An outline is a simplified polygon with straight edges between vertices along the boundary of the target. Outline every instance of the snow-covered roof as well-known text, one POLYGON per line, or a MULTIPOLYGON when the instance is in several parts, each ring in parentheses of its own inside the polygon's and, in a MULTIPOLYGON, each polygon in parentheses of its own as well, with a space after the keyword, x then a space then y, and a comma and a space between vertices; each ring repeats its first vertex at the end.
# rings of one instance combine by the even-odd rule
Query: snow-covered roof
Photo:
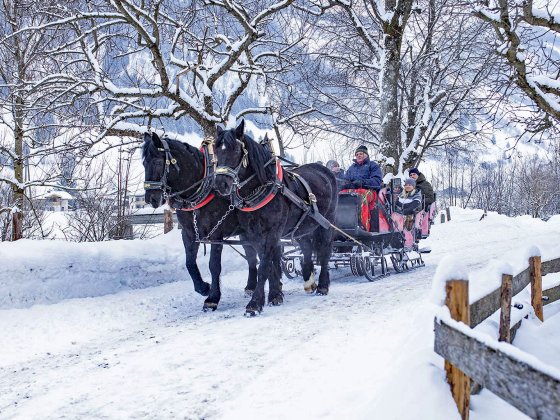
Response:
POLYGON ((37 198, 41 199, 50 198, 59 198, 63 199, 70 200, 74 199, 74 197, 66 191, 54 190, 56 191, 47 191, 46 193, 39 196, 37 198))

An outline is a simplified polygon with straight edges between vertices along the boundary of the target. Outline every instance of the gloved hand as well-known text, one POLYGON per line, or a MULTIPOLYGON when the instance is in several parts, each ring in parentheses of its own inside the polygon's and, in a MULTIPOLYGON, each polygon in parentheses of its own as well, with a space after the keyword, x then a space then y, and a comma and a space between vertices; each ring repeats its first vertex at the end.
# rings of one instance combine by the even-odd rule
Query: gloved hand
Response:
POLYGON ((352 182, 354 188, 358 189, 362 188, 362 181, 360 180, 356 180, 352 182))

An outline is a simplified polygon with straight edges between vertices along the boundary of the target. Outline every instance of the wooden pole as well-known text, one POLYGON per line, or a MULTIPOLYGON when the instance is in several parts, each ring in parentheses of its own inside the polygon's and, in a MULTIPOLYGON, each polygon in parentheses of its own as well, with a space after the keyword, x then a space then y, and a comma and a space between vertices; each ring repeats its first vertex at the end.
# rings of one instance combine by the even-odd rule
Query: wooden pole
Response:
MULTIPOLYGON (((470 325, 470 313, 468 293, 468 281, 464 280, 450 280, 446 282, 446 298, 445 305, 449 308, 452 319, 465 323, 467 326, 470 325)), ((459 369, 446 360, 445 367, 448 382, 450 385, 452 394, 457 406, 462 419, 469 420, 470 392, 470 378, 459 369)))
POLYGON ((529 258, 529 262, 531 282, 531 303, 534 309, 535 314, 542 322, 544 319, 543 315, 542 292, 542 281, 541 260, 541 256, 534 256, 529 258))
POLYGON ((451 219, 450 208, 448 207, 446 207, 446 211, 447 221, 451 221, 451 219))
POLYGON ((166 208, 165 210, 164 208, 164 235, 173 229, 173 222, 172 211, 170 208, 166 208))
POLYGON ((440 223, 445 223, 446 217, 444 213, 441 213, 441 218, 440 223))
POLYGON ((499 330, 499 341, 511 342, 510 324, 511 318, 512 287, 513 276, 506 274, 502 274, 502 279, 500 299, 501 303, 500 321, 499 330))

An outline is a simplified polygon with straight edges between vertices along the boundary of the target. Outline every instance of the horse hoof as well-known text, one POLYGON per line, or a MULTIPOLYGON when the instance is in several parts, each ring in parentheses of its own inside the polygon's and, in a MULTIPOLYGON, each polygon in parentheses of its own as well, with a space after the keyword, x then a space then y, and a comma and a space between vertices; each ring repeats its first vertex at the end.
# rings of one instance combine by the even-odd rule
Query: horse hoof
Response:
POLYGON ((245 297, 249 297, 249 298, 253 296, 254 290, 249 289, 245 288, 247 289, 244 289, 245 297))
POLYGON ((328 295, 329 289, 327 288, 319 287, 318 289, 317 287, 316 294, 319 295, 324 296, 328 295))
POLYGON ((246 308, 245 316, 250 317, 254 317, 262 312, 262 307, 258 308, 250 306, 246 308))
POLYGON ((205 302, 203 306, 203 310, 204 312, 208 312, 209 310, 214 311, 217 309, 218 305, 217 303, 209 302, 205 302))
POLYGON ((208 296, 210 292, 210 286, 208 283, 204 282, 203 281, 203 285, 200 287, 195 287, 195 291, 201 295, 204 296, 208 296))
POLYGON ((283 304, 283 298, 280 296, 274 298, 270 300, 269 301, 269 305, 272 306, 279 306, 283 304))
POLYGON ((312 283, 312 284, 308 286, 309 285, 304 285, 304 291, 309 294, 311 294, 315 292, 317 288, 317 284, 316 283, 312 283))

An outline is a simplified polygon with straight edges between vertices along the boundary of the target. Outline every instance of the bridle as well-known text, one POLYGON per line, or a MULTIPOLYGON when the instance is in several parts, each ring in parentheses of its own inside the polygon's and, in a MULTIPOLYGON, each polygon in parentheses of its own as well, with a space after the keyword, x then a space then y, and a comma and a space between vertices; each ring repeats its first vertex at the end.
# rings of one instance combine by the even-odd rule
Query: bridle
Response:
POLYGON ((270 143, 261 143, 264 148, 268 146, 272 156, 264 165, 264 168, 271 164, 275 164, 275 175, 274 179, 260 186, 254 191, 246 197, 241 196, 240 190, 256 176, 256 172, 243 181, 240 181, 239 174, 240 170, 247 167, 249 158, 247 149, 243 141, 236 139, 236 142, 240 144, 242 149, 242 156, 238 165, 234 168, 227 166, 216 166, 215 175, 223 175, 232 178, 232 183, 229 189, 226 193, 219 193, 224 196, 230 196, 233 205, 240 210, 247 212, 257 210, 265 205, 274 198, 278 190, 282 189, 283 171, 282 167, 274 152, 270 143))
POLYGON ((204 177, 187 188, 173 193, 171 188, 168 184, 168 175, 170 172, 170 167, 174 166, 178 173, 181 170, 177 164, 177 160, 172 156, 168 142, 164 139, 160 139, 162 144, 163 148, 157 148, 158 151, 164 152, 165 156, 165 167, 164 172, 160 181, 144 181, 144 188, 146 191, 153 190, 162 190, 164 199, 169 199, 179 203, 180 210, 191 211, 202 207, 214 198, 214 194, 211 194, 215 170, 216 160, 213 150, 213 142, 210 140, 205 140, 202 144, 201 151, 204 155, 204 177), (198 187, 195 192, 185 198, 180 196, 196 187, 198 187))
POLYGON ((215 170, 215 175, 223 175, 232 178, 232 184, 228 192, 223 195, 232 195, 234 191, 237 191, 242 188, 242 186, 246 184, 248 180, 241 183, 239 177, 239 173, 242 167, 245 168, 248 166, 248 152, 243 141, 236 139, 236 142, 240 144, 242 149, 243 155, 238 165, 234 168, 227 166, 217 166, 215 170))
POLYGON ((164 139, 160 139, 163 146, 163 148, 157 148, 158 151, 164 152, 165 156, 165 167, 164 172, 160 181, 144 181, 144 188, 146 191, 153 190, 159 190, 163 191, 164 197, 167 199, 171 192, 171 188, 167 185, 167 178, 170 171, 170 167, 172 164, 179 173, 181 169, 178 167, 176 159, 172 155, 169 146, 168 142, 164 139))

